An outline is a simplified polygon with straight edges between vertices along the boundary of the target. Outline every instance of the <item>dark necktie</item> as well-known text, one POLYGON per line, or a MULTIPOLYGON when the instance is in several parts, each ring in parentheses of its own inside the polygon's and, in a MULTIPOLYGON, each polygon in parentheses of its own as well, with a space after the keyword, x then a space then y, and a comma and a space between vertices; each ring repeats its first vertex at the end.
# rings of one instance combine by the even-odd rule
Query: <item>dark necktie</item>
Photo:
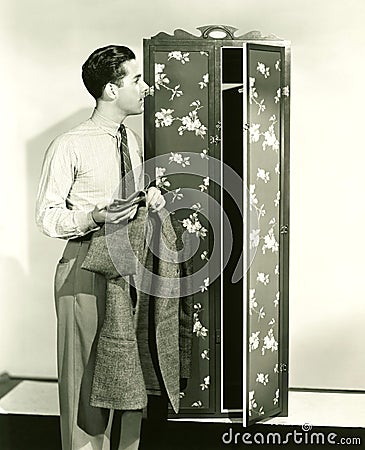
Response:
MULTIPOLYGON (((125 126, 121 123, 119 130, 121 138, 120 147, 121 169, 121 175, 122 179, 119 191, 124 199, 129 196, 135 191, 134 177, 133 174, 131 161, 126 131, 125 126)), ((135 287, 134 288, 133 283, 131 280, 129 281, 130 287, 130 294, 132 306, 132 311, 134 316, 136 311, 137 295, 135 287)), ((133 276, 130 274, 130 278, 133 276)))
POLYGON ((121 169, 121 173, 122 179, 121 184, 121 188, 120 192, 123 198, 130 196, 135 190, 134 178, 133 174, 131 161, 130 154, 128 146, 127 135, 125 127, 123 124, 120 124, 119 130, 121 138, 120 147, 121 169))

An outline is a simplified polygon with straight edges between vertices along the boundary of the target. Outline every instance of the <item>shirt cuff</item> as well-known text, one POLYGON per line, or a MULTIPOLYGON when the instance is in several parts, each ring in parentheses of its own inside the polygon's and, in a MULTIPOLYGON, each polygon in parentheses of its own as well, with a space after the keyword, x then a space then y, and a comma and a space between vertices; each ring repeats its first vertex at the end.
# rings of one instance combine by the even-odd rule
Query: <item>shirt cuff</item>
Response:
POLYGON ((88 216, 88 221, 90 229, 91 228, 99 227, 98 222, 97 224, 93 218, 92 211, 90 211, 87 216, 88 216))
POLYGON ((92 216, 92 211, 89 211, 91 212, 79 214, 77 218, 78 224, 77 229, 78 235, 82 236, 86 234, 91 231, 95 231, 99 229, 100 229, 100 227, 94 220, 92 216))

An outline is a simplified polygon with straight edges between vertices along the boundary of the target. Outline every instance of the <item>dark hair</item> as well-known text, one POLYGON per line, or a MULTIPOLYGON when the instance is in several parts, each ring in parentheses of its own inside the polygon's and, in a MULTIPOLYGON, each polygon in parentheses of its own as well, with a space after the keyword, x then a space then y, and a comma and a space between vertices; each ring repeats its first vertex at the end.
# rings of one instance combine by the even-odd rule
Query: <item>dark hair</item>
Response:
POLYGON ((97 49, 91 54, 82 66, 82 78, 85 86, 89 93, 96 99, 100 98, 107 83, 111 82, 116 84, 120 87, 122 78, 126 75, 126 72, 123 63, 129 60, 135 59, 135 54, 128 47, 115 45, 108 45, 108 46, 97 49))

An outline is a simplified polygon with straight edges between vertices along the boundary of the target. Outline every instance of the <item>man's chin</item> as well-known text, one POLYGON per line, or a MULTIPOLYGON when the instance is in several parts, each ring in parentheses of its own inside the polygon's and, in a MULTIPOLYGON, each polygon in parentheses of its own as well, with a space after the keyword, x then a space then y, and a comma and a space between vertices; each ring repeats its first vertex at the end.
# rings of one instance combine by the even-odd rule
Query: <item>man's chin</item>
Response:
POLYGON ((136 110, 128 114, 131 115, 129 116, 139 115, 143 113, 144 112, 144 108, 139 108, 139 110, 136 110))

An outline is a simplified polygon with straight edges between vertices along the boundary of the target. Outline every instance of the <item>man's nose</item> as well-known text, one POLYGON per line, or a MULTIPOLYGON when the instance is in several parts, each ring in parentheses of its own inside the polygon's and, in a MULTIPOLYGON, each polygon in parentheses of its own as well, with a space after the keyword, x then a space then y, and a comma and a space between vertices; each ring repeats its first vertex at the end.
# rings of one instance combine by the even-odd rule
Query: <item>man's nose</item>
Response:
POLYGON ((141 91, 144 95, 144 96, 148 95, 149 89, 149 87, 147 83, 145 83, 142 79, 141 84, 141 91))

